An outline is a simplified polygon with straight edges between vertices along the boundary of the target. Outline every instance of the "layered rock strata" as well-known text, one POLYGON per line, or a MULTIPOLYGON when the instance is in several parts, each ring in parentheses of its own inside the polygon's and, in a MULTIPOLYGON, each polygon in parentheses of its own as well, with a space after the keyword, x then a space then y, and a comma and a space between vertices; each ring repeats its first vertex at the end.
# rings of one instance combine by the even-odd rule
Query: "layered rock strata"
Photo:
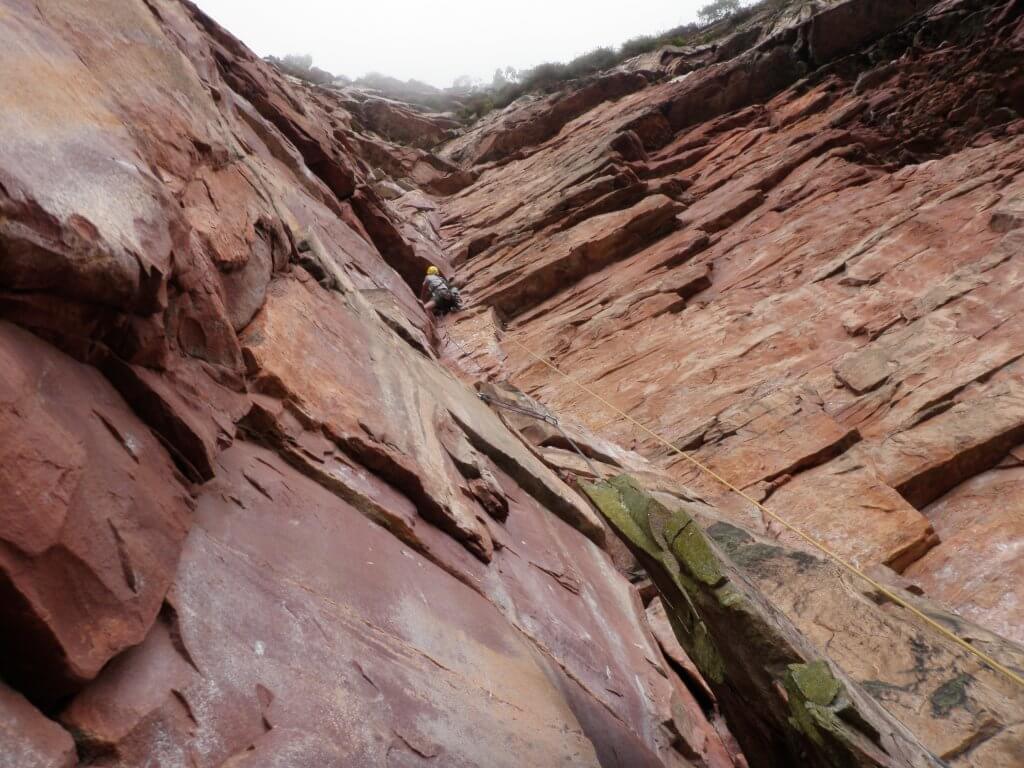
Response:
MULTIPOLYGON (((0 161, 0 454, 0 600, 3 694, 1 764, 29 766, 462 765, 735 765, 736 748, 664 657, 636 591, 604 552, 609 532, 598 514, 436 359, 434 329, 413 295, 427 262, 444 265, 438 204, 426 193, 456 191, 474 177, 420 148, 396 143, 426 129, 402 109, 300 84, 261 61, 189 2, 21 2, 3 5, 3 157, 0 161)), ((428 114, 420 118, 442 137, 452 125, 428 114)))
POLYGON ((617 421, 509 339, 537 350, 881 580, 1010 668, 1021 670, 1019 596, 1001 575, 1022 532, 1012 512, 1018 462, 1016 293, 1022 22, 1017 3, 823 1, 764 12, 733 35, 523 100, 452 138, 452 120, 356 91, 315 88, 280 74, 186 0, 1 0, 0 264, 0 763, 22 766, 747 766, 806 759, 814 764, 1016 766, 1022 753, 1021 693, 1003 677, 764 521, 676 455, 617 421), (473 306, 437 325, 414 296, 428 263, 455 272, 473 306), (680 519, 716 579, 703 582, 664 531, 680 519), (481 400, 557 414, 560 428, 481 400), (584 485, 623 471, 644 485, 584 485), (637 538, 622 509, 657 543, 637 538))
POLYGON ((1013 573, 1023 535, 1011 480, 1024 433, 1020 396, 1019 264, 1022 130, 1021 15, 1016 4, 965 2, 887 4, 888 18, 868 2, 834 3, 794 25, 767 33, 745 52, 593 108, 520 157, 486 169, 475 184, 447 200, 445 228, 467 292, 483 306, 450 329, 470 352, 499 343, 502 367, 493 375, 508 376, 559 414, 661 464, 674 477, 749 523, 749 511, 715 480, 597 403, 501 334, 506 332, 854 563, 886 565, 927 586, 928 596, 1016 641, 1024 640, 1024 595, 1013 573), (647 211, 663 208, 666 216, 650 221, 647 211), (774 80, 755 77, 765 67, 774 80))

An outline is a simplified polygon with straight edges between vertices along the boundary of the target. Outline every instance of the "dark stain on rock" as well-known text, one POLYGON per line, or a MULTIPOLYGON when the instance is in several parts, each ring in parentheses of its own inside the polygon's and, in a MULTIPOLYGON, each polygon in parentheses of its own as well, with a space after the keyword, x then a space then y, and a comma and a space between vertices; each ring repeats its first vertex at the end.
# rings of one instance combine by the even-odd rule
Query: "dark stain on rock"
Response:
POLYGON ((724 522, 717 522, 708 528, 707 532, 716 543, 721 547, 734 563, 746 569, 757 571, 766 565, 782 558, 787 558, 795 563, 800 574, 816 567, 819 563, 818 559, 806 552, 785 549, 758 541, 746 531, 724 522))
POLYGON ((968 698, 967 693, 967 687, 971 681, 971 676, 961 673, 938 687, 930 697, 932 712, 936 717, 947 717, 953 709, 960 708, 967 709, 968 698))

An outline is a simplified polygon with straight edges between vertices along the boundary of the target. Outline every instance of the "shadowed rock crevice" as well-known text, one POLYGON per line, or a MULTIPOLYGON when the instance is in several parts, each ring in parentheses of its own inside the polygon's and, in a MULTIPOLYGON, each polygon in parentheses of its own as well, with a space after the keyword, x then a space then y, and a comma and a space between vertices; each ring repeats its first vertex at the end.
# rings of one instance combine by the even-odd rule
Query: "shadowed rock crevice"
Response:
POLYGON ((671 512, 645 493, 630 478, 622 476, 606 483, 585 486, 586 490, 647 569, 662 593, 677 637, 711 686, 748 758, 755 764, 779 764, 797 759, 813 765, 857 764, 938 766, 938 762, 872 700, 815 655, 794 626, 789 626, 729 565, 684 511, 671 512), (755 723, 774 722, 770 736, 755 723))

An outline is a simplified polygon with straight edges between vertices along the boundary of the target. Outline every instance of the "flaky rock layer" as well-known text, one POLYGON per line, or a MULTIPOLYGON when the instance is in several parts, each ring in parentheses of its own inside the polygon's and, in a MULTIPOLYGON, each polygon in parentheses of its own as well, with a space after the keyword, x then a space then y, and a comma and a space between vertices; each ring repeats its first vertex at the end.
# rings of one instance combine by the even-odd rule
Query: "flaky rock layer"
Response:
POLYGON ((0 654, 0 766, 40 766, 601 766, 936 765, 1017 767, 1024 748, 1024 695, 1009 679, 905 610, 908 603, 1014 671, 1024 668, 1020 580, 1023 349, 1019 325, 1024 16, 1018 2, 825 0, 765 8, 734 29, 718 24, 695 46, 667 49, 546 94, 532 94, 472 126, 358 89, 309 86, 263 62, 187 0, 0 0, 0 654), (534 358, 535 351, 902 596, 899 605, 764 518, 693 465, 534 358), (416 298, 426 265, 435 264, 461 284, 469 308, 438 322, 416 298))

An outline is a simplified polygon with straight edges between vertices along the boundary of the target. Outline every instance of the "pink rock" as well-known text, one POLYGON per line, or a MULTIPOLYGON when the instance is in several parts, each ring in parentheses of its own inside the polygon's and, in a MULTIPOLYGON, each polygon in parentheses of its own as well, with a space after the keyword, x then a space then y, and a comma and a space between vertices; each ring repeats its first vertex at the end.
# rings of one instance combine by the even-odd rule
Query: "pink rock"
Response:
POLYGON ((19 693, 0 682, 0 764, 20 768, 71 768, 78 764, 74 741, 69 733, 38 711, 19 693))
POLYGON ((925 509, 941 540, 940 544, 908 569, 906 575, 919 583, 926 593, 940 600, 965 617, 1019 643, 1024 642, 1024 578, 1020 553, 1024 537, 1021 509, 1024 472, 1018 465, 990 469, 963 483, 925 509))

